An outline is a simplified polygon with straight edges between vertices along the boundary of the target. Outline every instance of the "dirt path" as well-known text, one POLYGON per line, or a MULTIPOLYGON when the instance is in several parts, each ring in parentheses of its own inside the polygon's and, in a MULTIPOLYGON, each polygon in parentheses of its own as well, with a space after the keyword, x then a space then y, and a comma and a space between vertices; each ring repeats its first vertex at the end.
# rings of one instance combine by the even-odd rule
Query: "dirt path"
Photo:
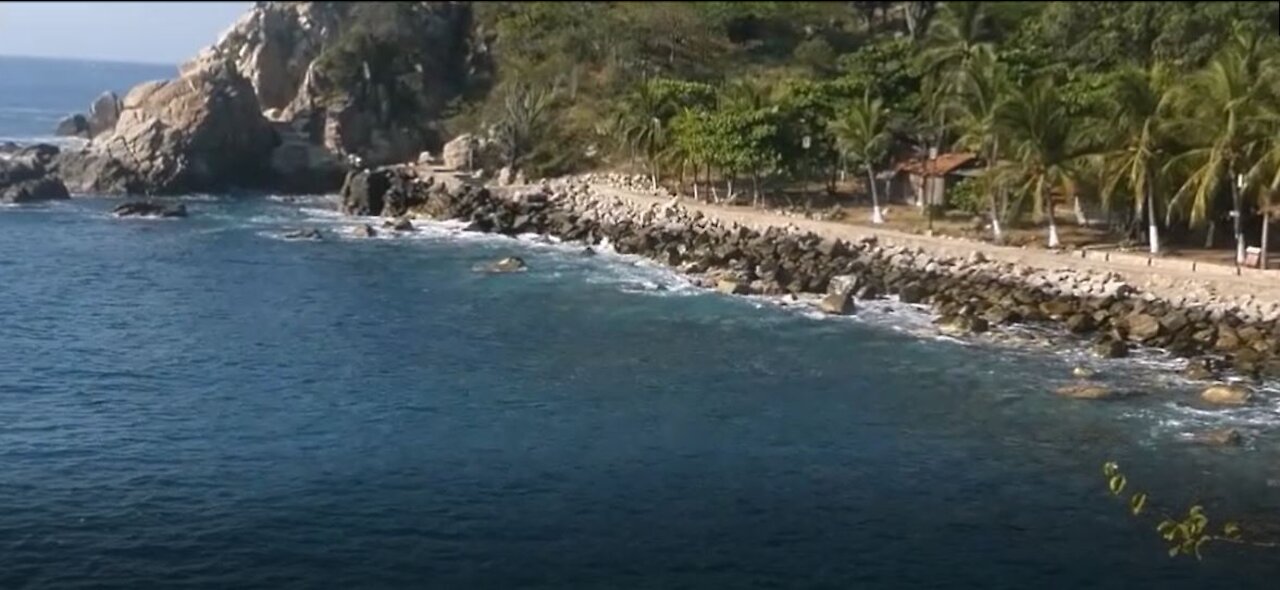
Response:
MULTIPOLYGON (((1132 285, 1162 298, 1173 299, 1194 295, 1198 300, 1207 295, 1241 298, 1252 297, 1255 302, 1280 304, 1280 271, 1241 270, 1238 276, 1234 267, 1174 258, 1151 258, 1140 254, 1093 251, 1056 252, 1045 250, 1010 247, 959 239, 915 235, 893 230, 838 222, 811 220, 743 207, 718 206, 679 198, 680 206, 701 212, 706 216, 755 228, 790 225, 826 237, 854 241, 874 235, 882 244, 917 247, 936 255, 964 257, 977 250, 990 259, 1042 269, 1068 269, 1118 273, 1132 285)), ((670 203, 671 199, 637 193, 596 183, 592 189, 600 194, 616 197, 642 206, 670 203)))

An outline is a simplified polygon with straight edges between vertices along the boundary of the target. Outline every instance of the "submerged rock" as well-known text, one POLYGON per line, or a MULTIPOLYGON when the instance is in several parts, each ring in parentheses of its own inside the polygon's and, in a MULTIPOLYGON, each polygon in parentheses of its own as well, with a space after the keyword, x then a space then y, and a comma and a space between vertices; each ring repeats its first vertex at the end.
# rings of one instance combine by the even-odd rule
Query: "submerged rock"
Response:
POLYGON ((1086 367, 1078 366, 1072 369, 1072 375, 1077 378, 1084 379, 1090 378, 1096 375, 1094 371, 1086 367))
POLYGON ((1128 356, 1128 348, 1125 343, 1117 340, 1107 339, 1098 342, 1094 344, 1091 350, 1094 355, 1100 358, 1122 358, 1128 356))
POLYGON ((1196 443, 1212 446, 1240 446, 1244 441, 1243 435, 1237 430, 1233 428, 1225 428, 1196 433, 1192 439, 1196 443))
POLYGON ((520 257, 508 257, 492 263, 477 266, 475 270, 479 272, 498 273, 507 273, 525 271, 527 268, 526 263, 520 257))
POLYGON ((303 239, 310 240, 317 240, 322 239, 322 234, 318 229, 312 228, 311 228, 288 231, 282 236, 286 239, 292 239, 299 240, 303 239))
POLYGON ((393 220, 388 220, 384 222, 383 227, 395 230, 396 231, 414 231, 415 229, 411 221, 407 217, 403 217, 393 220))
POLYGON ((1121 398, 1126 396, 1099 384, 1085 383, 1079 383, 1061 387, 1056 390, 1057 395, 1074 399, 1093 400, 1108 400, 1121 398))
POLYGON ((1189 363, 1186 368, 1182 371, 1182 375, 1187 379, 1203 381, 1211 380, 1215 377, 1215 373, 1206 361, 1202 360, 1196 360, 1189 363))
POLYGON ((125 202, 114 208, 112 212, 116 217, 154 217, 169 218, 186 217, 188 212, 184 204, 177 204, 171 205, 146 201, 125 202))
POLYGON ((588 257, 596 255, 596 251, 588 246, 583 248, 584 249, 580 251, 580 255, 588 257))
POLYGON ((965 336, 983 333, 989 330, 989 325, 986 319, 980 317, 964 316, 945 316, 935 321, 939 329, 943 334, 954 336, 965 336))
POLYGON ((50 200, 66 199, 70 197, 68 190, 60 179, 49 177, 43 177, 17 182, 0 189, 0 202, 19 203, 25 203, 50 200))
POLYGON ((1248 404, 1253 398, 1252 392, 1247 388, 1239 385, 1227 384, 1218 384, 1206 388, 1201 394, 1201 399, 1206 402, 1216 405, 1230 405, 1235 406, 1248 404))

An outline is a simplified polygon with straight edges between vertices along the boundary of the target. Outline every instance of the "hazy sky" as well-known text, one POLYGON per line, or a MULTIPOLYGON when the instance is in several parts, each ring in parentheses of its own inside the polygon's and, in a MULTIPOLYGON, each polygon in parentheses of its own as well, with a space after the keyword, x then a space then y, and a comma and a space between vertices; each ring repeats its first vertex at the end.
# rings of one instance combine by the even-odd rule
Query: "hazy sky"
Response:
POLYGON ((0 55, 13 55, 177 64, 194 55, 199 49, 212 43, 244 12, 252 6, 252 2, 4 2, 0 3, 0 55))

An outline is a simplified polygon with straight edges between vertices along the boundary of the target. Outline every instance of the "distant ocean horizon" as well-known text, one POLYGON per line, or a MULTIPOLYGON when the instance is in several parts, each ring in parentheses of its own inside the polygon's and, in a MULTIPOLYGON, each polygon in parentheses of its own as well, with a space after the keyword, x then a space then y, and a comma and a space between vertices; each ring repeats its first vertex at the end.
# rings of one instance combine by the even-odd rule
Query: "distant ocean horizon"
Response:
POLYGON ((42 57, 10 56, 0 56, 0 141, 31 142, 61 142, 66 140, 53 136, 56 125, 63 118, 74 113, 85 113, 94 99, 105 91, 113 91, 122 97, 134 86, 144 81, 173 78, 178 75, 178 65, 152 64, 42 57))

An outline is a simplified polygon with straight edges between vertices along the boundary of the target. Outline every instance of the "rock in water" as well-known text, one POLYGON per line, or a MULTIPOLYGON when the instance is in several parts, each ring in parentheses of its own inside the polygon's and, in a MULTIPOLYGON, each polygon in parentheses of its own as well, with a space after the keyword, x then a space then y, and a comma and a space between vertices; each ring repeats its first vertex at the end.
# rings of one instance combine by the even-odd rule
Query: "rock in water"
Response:
POLYGON ((1092 348, 1093 354, 1100 358, 1119 358, 1126 357, 1128 353, 1127 345, 1123 342, 1116 340, 1109 339, 1096 342, 1092 348))
POLYGON ((504 273, 519 272, 527 269, 526 263, 520 257, 508 257, 489 264, 476 267, 476 270, 480 272, 499 273, 504 273))
POLYGON ((850 274, 838 275, 831 278, 828 284, 828 293, 832 294, 839 293, 853 293, 857 291, 860 281, 858 275, 850 274))
POLYGON ((1225 384, 1218 384, 1206 388, 1201 394, 1201 399, 1206 402, 1216 405, 1244 405, 1252 401, 1252 394, 1250 390, 1242 386, 1225 384))
POLYGON ((850 293, 847 290, 826 295, 819 303, 819 308, 825 313, 835 315, 847 315, 855 312, 855 305, 850 293))
POLYGON ((1058 395, 1074 399, 1093 400, 1105 400, 1116 399, 1123 396, 1101 385, 1086 383, 1081 383, 1061 387, 1055 391, 1058 395))
POLYGON ((357 237, 369 238, 376 237, 377 233, 373 227, 367 224, 363 224, 352 229, 352 234, 357 237))
POLYGON ((289 231, 282 236, 286 239, 298 239, 317 240, 322 239, 322 234, 318 229, 312 228, 289 231))
POLYGON ((936 320, 936 322, 941 333, 951 336, 967 336, 986 332, 990 328, 986 319, 980 317, 964 316, 945 316, 936 320))
POLYGON ((583 250, 579 253, 583 256, 595 256, 596 254, 595 250, 589 246, 583 248, 583 250))
POLYGON ((1182 374, 1185 378, 1193 380, 1206 381, 1214 378, 1214 373, 1208 363, 1202 360, 1192 360, 1182 372, 1182 374))
POLYGON ((744 295, 748 293, 748 288, 744 283, 733 280, 723 279, 717 282, 716 287, 717 291, 725 294, 736 295, 744 295))
POLYGON ((89 137, 94 137, 113 130, 118 120, 123 107, 121 99, 113 92, 108 91, 100 95, 91 105, 87 123, 89 137))
POLYGON ((1242 434, 1238 430, 1231 428, 1225 428, 1223 429, 1211 430, 1195 434, 1192 440, 1198 443, 1213 446, 1240 446, 1244 441, 1242 434))
POLYGON ((186 217, 188 213, 184 204, 170 205, 144 201, 125 202, 114 208, 112 212, 116 217, 156 217, 167 218, 186 217))
POLYGON ((394 220, 388 220, 384 222, 384 227, 392 229, 396 231, 414 231, 415 229, 411 221, 406 217, 401 217, 394 220))
POLYGON ((85 116, 80 114, 75 114, 66 117, 59 121, 55 129, 54 134, 61 137, 89 137, 89 123, 85 116))
POLYGON ((66 199, 70 196, 66 187, 59 179, 47 176, 40 178, 26 180, 14 183, 6 187, 0 188, 0 202, 17 203, 27 203, 48 200, 66 199))
POLYGON ((918 284, 913 283, 902 287, 899 293, 899 298, 902 303, 913 304, 920 303, 924 298, 924 289, 918 284))
POLYGON ((1079 366, 1073 368, 1072 375, 1077 378, 1084 379, 1090 378, 1096 375, 1094 371, 1085 367, 1079 366))

